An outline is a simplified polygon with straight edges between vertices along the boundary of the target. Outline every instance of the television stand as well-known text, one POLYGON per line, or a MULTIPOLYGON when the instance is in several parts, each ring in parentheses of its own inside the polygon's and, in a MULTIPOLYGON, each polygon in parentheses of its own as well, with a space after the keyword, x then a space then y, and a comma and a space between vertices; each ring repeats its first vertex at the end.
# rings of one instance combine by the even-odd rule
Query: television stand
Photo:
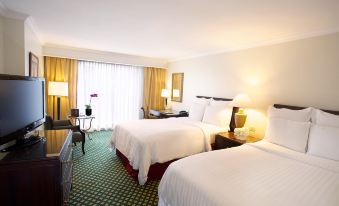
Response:
POLYGON ((7 206, 15 205, 52 206, 64 206, 69 205, 69 196, 72 186, 73 169, 72 150, 72 130, 43 130, 39 132, 43 140, 31 146, 9 152, 3 155, 4 156, 0 161, 0 205, 7 206))
POLYGON ((43 138, 42 137, 31 135, 33 136, 27 137, 29 138, 24 138, 16 140, 16 144, 13 145, 9 147, 2 150, 0 151, 3 152, 8 152, 20 149, 27 147, 28 147, 37 143, 43 140, 43 138))

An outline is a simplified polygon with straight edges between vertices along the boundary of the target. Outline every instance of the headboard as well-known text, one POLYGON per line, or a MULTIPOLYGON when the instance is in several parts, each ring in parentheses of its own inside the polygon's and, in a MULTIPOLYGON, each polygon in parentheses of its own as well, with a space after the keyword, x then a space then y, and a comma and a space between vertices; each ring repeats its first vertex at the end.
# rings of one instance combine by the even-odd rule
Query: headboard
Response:
POLYGON ((203 96, 195 96, 198 98, 202 98, 211 99, 212 98, 217 101, 231 101, 234 99, 224 98, 213 97, 203 96))
MULTIPOLYGON (((235 122, 235 113, 237 113, 239 109, 238 107, 233 107, 231 120, 229 126, 230 130, 228 131, 233 132, 234 132, 235 127, 236 129, 235 122)), ((213 97, 203 96, 197 96, 195 97, 200 98, 210 99, 212 98, 217 101, 231 101, 234 99, 226 98, 213 97)))
MULTIPOLYGON (((307 107, 294 106, 279 104, 274 104, 274 107, 277 108, 284 108, 294 110, 299 110, 307 108, 307 107)), ((322 111, 330 113, 335 115, 339 115, 339 111, 329 110, 320 109, 322 110, 322 111)))

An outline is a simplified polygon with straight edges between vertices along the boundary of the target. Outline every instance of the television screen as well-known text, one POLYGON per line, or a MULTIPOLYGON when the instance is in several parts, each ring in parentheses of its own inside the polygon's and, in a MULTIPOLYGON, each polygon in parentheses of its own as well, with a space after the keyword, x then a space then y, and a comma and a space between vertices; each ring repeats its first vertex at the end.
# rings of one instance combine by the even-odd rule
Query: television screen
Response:
POLYGON ((40 79, 28 78, 25 80, 12 80, 0 79, 0 143, 4 143, 2 138, 21 130, 23 131, 25 130, 32 129, 36 126, 35 124, 43 119, 44 119, 44 81, 40 79))

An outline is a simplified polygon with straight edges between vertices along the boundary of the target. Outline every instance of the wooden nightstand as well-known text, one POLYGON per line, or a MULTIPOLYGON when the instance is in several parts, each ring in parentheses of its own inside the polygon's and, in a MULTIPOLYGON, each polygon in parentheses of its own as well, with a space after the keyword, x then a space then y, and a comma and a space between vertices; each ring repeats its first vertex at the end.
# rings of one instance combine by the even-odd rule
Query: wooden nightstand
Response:
POLYGON ((229 148, 239 146, 246 143, 251 143, 259 141, 260 139, 252 137, 247 137, 246 140, 242 140, 238 139, 235 137, 233 132, 224 132, 216 135, 215 140, 215 150, 229 148))

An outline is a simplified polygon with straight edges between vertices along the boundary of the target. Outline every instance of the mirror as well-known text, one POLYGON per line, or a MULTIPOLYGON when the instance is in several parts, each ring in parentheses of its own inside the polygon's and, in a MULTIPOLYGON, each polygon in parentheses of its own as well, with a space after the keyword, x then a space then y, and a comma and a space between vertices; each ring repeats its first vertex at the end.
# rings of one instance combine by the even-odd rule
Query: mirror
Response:
POLYGON ((173 73, 172 76, 172 90, 171 101, 180 102, 182 102, 183 96, 183 89, 184 73, 173 73))

